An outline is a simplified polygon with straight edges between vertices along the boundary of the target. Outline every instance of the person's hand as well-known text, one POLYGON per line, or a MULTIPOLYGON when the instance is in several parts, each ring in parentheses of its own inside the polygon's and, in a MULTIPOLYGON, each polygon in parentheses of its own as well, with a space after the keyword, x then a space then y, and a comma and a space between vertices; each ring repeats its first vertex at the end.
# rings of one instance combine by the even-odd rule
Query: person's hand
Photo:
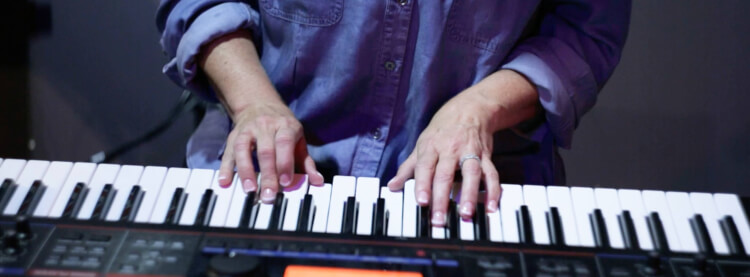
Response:
POLYGON ((317 170, 314 162, 307 152, 307 145, 303 136, 303 129, 300 123, 283 103, 259 103, 246 108, 235 116, 235 126, 228 136, 225 151, 222 159, 219 176, 220 185, 224 187, 231 185, 233 171, 236 165, 239 178, 245 191, 254 191, 258 188, 252 157, 252 152, 257 150, 257 158, 261 174, 260 181, 260 199, 267 204, 274 201, 279 185, 284 186, 290 185, 293 177, 295 166, 299 169, 303 169, 308 176, 309 183, 316 185, 323 183, 323 177, 317 170))

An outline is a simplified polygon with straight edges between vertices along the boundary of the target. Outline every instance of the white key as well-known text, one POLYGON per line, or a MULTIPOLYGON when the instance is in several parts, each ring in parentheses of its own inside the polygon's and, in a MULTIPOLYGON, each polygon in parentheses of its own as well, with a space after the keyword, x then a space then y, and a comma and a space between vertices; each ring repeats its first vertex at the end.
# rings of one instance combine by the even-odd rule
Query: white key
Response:
POLYGON ((125 165, 120 168, 118 175, 113 184, 113 187, 116 191, 115 196, 105 218, 106 221, 119 221, 131 190, 133 186, 137 185, 143 171, 143 167, 141 166, 125 165))
POLYGON ((89 190, 76 218, 82 220, 86 220, 90 219, 94 210, 97 201, 102 191, 103 187, 107 184, 111 184, 115 179, 120 168, 120 165, 108 164, 99 164, 90 182, 87 186, 89 190))
POLYGON ((60 190, 57 198, 56 198, 48 216, 53 218, 57 218, 61 217, 72 193, 75 187, 79 183, 83 183, 88 184, 96 169, 96 164, 92 163, 83 163, 79 162, 74 164, 69 175, 60 190))
POLYGON ((681 250, 688 252, 697 252, 698 250, 696 240, 689 221, 695 214, 691 206, 689 195, 685 192, 666 192, 666 198, 674 223, 676 229, 679 230, 678 235, 680 240, 681 250))
POLYGON ((713 200, 713 196, 709 193, 690 193, 690 200, 695 212, 703 217, 712 244, 716 253, 721 254, 729 254, 729 251, 727 243, 723 235, 719 222, 719 215, 713 200))
POLYGON ((67 178, 74 164, 70 162, 56 162, 51 163, 42 180, 46 187, 45 191, 36 208, 33 212, 33 216, 38 217, 46 217, 50 211, 59 194, 60 189, 67 178))
POLYGON ((143 191, 143 196, 140 205, 137 209, 137 212, 134 221, 138 223, 147 223, 153 211, 159 193, 165 177, 167 173, 167 168, 165 167, 147 166, 144 170, 142 175, 138 183, 143 191))
POLYGON ((267 204, 260 202, 259 206, 254 227, 254 229, 263 230, 267 230, 269 227, 271 217, 273 210, 273 204, 267 204))
POLYGON ((719 213, 721 217, 727 216, 731 216, 737 227, 738 232, 747 255, 750 255, 750 227, 748 224, 748 220, 738 196, 734 194, 716 193, 718 194, 714 194, 714 200, 719 213))
POLYGON ((374 206, 379 198, 380 187, 378 178, 364 177, 357 178, 357 182, 355 198, 359 206, 358 213, 356 220, 356 234, 361 235, 371 235, 372 230, 374 206))
POLYGON ((446 239, 446 228, 444 227, 431 226, 431 238, 436 239, 446 239))
POLYGON ((415 181, 412 179, 405 182, 403 192, 403 205, 402 228, 402 233, 403 237, 414 238, 417 234, 417 210, 419 206, 416 201, 415 194, 415 181))
POLYGON ((8 178, 16 180, 24 168, 27 162, 25 160, 15 159, 6 159, 0 167, 0 182, 1 182, 8 178))
POLYGON ((574 246, 579 246, 579 241, 576 222, 573 210, 573 207, 570 194, 570 190, 568 187, 558 186, 547 186, 547 193, 548 203, 550 207, 556 207, 558 211, 563 229, 563 234, 565 241, 565 245, 574 246))
POLYGON ((490 241, 497 242, 501 242, 503 239, 502 229, 501 214, 499 211, 493 212, 486 211, 488 212, 486 214, 488 218, 487 224, 488 222, 488 234, 490 241))
POLYGON ((601 211, 605 222, 610 246, 617 249, 624 249, 624 243, 618 217, 621 212, 618 193, 615 189, 607 188, 595 188, 594 190, 597 206, 601 211))
POLYGON ((549 234, 546 217, 546 214, 549 210, 545 187, 537 185, 524 185, 523 188, 524 204, 528 207, 531 218, 534 238, 534 242, 537 244, 541 244, 545 245, 550 244, 549 234))
POLYGON ((283 193, 287 203, 283 219, 282 230, 287 231, 295 231, 297 227, 303 200, 308 190, 308 179, 306 175, 302 174, 294 174, 292 185, 283 189, 283 193))
POLYGON ((169 168, 158 195, 157 200, 152 213, 149 219, 149 223, 160 224, 165 223, 167 213, 174 193, 177 188, 185 188, 191 173, 190 169, 182 168, 169 168))
POLYGON ((472 219, 467 219, 459 218, 458 222, 459 224, 459 236, 461 240, 472 241, 475 239, 474 234, 474 224, 472 219))
POLYGON ((16 181, 17 186, 14 193, 11 197, 4 211, 4 215, 16 215, 26 195, 34 181, 42 179, 49 165, 48 161, 31 160, 26 163, 26 165, 16 181))
POLYGON ((2 164, 3 159, 1 157, 0 159, 0 167, 2 164))
POLYGON ((313 198, 312 202, 315 209, 313 224, 312 229, 313 232, 322 233, 326 232, 328 213, 329 206, 331 197, 331 192, 332 184, 326 183, 320 186, 309 186, 308 192, 313 198))
POLYGON ((344 205, 348 197, 354 196, 356 187, 356 178, 351 176, 334 176, 332 187, 331 199, 328 216, 326 232, 329 233, 340 233, 342 228, 344 205))
POLYGON ((655 212, 659 215, 662 224, 669 248, 672 251, 681 251, 682 248, 679 237, 674 225, 671 213, 668 206, 666 197, 663 191, 649 190, 643 190, 642 194, 644 205, 648 214, 655 212))
POLYGON ((387 236, 396 237, 400 237, 402 230, 402 215, 403 195, 403 191, 392 191, 387 187, 381 187, 380 194, 381 198, 385 199, 385 206, 384 210, 385 212, 384 217, 386 214, 388 219, 387 224, 387 231, 386 229, 387 236))
POLYGON ((205 192, 210 186, 214 176, 215 172, 214 170, 204 169, 193 169, 190 178, 186 187, 187 198, 184 205, 179 221, 179 225, 193 225, 195 221, 202 197, 205 192))
POLYGON ((500 204, 500 209, 503 232, 503 242, 518 243, 519 239, 518 227, 516 213, 524 203, 523 189, 520 185, 502 184, 502 194, 500 204))
POLYGON ((231 228, 235 228, 239 227, 239 225, 244 207, 244 203, 247 195, 242 187, 237 174, 235 174, 233 181, 229 190, 232 191, 230 207, 229 207, 225 221, 224 227, 231 228))
POLYGON ((594 193, 592 188, 580 187, 572 187, 570 190, 576 225, 577 227, 580 246, 589 247, 596 247, 589 216, 592 213, 596 206, 596 201, 594 197, 594 193))
MULTIPOLYGON (((231 211, 229 209, 234 206, 233 200, 233 194, 237 187, 244 193, 244 191, 239 184, 237 186, 233 185, 227 188, 222 188, 219 184, 219 171, 216 171, 213 180, 211 187, 216 198, 215 204, 209 222, 209 226, 214 227, 221 227, 225 226, 228 217, 231 211)), ((240 215, 237 216, 237 223, 239 221, 244 203, 241 203, 237 211, 240 215)), ((242 198, 239 202, 244 202, 244 198, 242 198)))
POLYGON ((631 189, 620 189, 618 192, 621 209, 629 211, 633 222, 640 249, 647 250, 654 250, 653 244, 647 223, 647 215, 643 202, 640 191, 631 189))

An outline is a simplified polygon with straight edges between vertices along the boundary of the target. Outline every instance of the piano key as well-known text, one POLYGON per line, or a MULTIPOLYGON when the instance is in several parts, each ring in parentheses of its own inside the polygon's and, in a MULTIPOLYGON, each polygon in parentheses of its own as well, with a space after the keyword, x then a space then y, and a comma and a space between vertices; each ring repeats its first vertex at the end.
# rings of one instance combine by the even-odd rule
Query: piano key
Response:
POLYGON ((621 214, 618 216, 618 220, 624 245, 626 249, 640 249, 638 238, 636 234, 634 223, 631 215, 628 210, 623 210, 621 214))
POLYGON ((594 193, 592 188, 578 187, 572 187, 570 191, 573 205, 575 220, 577 227, 579 241, 581 246, 590 247, 595 247, 595 242, 590 221, 589 216, 596 207, 596 201, 594 197, 594 193))
MULTIPOLYGON (((41 180, 45 173, 50 163, 48 161, 30 160, 26 164, 16 181, 17 186, 14 193, 7 204, 3 213, 5 215, 16 215, 21 204, 26 197, 26 195, 34 181, 41 180)), ((8 160, 3 164, 7 163, 12 160, 8 160)))
POLYGON ((386 226, 385 209, 385 199, 379 197, 375 205, 374 218, 372 225, 372 229, 371 234, 378 237, 386 236, 386 229, 385 231, 386 226))
POLYGON ((403 192, 403 208, 402 221, 402 236, 409 238, 415 238, 417 235, 418 214, 417 213, 419 207, 416 201, 415 194, 415 181, 412 179, 405 182, 403 192))
POLYGON ((549 229, 548 233, 550 238, 550 244, 553 245, 560 246, 565 245, 565 241, 564 232, 562 229, 562 221, 557 207, 550 207, 550 209, 546 216, 547 224, 549 229))
POLYGON ((306 175, 302 174, 294 174, 291 185, 283 188, 283 194, 287 201, 282 228, 285 231, 295 231, 298 225, 298 221, 303 200, 308 191, 308 179, 306 175))
POLYGON ((352 234, 354 230, 354 226, 356 223, 356 217, 357 205, 356 200, 354 196, 349 196, 344 204, 343 216, 343 220, 341 229, 340 234, 352 234))
POLYGON ((429 238, 431 229, 430 224, 430 208, 427 206, 418 206, 418 224, 417 237, 422 238, 429 238))
POLYGON ((745 250, 742 243, 736 224, 731 216, 725 216, 720 221, 722 232, 725 238, 731 255, 745 255, 745 250))
POLYGON ((180 225, 194 225, 201 199, 204 193, 210 186, 214 176, 215 172, 214 170, 202 169, 193 169, 185 189, 185 192, 187 196, 185 203, 179 222, 180 225))
POLYGON ((55 161, 50 164, 41 182, 46 186, 45 191, 41 197, 38 204, 35 209, 32 210, 35 217, 47 217, 54 203, 59 196, 59 193, 64 182, 68 177, 74 164, 70 162, 61 162, 55 161))
POLYGON ((707 193, 690 193, 690 198, 693 209, 696 213, 701 215, 703 219, 712 243, 712 246, 716 253, 721 254, 729 254, 729 250, 725 239, 723 236, 721 228, 719 224, 719 216, 718 211, 714 203, 712 194, 707 193))
POLYGON ((256 204, 257 206, 256 214, 254 217, 254 223, 251 217, 251 225, 253 225, 253 229, 261 230, 265 230, 269 229, 270 222, 276 201, 270 204, 260 202, 256 204))
POLYGON ((116 221, 120 220, 123 210, 132 187, 138 183, 144 168, 141 166, 125 165, 121 167, 117 177, 112 184, 115 191, 113 200, 110 208, 106 215, 105 220, 108 221, 116 221))
POLYGON ((501 242, 503 238, 502 237, 502 229, 501 214, 499 210, 494 212, 487 212, 488 226, 488 230, 489 240, 493 242, 501 242))
POLYGON ((594 192, 598 209, 600 209, 606 225, 608 234, 607 235, 610 247, 617 249, 623 249, 624 245, 619 223, 618 216, 621 212, 617 190, 608 188, 595 188, 594 192))
POLYGON ((523 205, 516 211, 517 215, 516 215, 518 230, 519 238, 519 242, 525 244, 533 244, 535 240, 534 239, 535 232, 534 234, 530 211, 526 205, 523 205))
POLYGON ((99 164, 90 181, 87 186, 88 192, 79 211, 75 216, 77 219, 84 220, 90 219, 102 190, 105 185, 114 182, 120 167, 119 165, 109 164, 99 164))
POLYGON ((718 193, 714 195, 714 200, 720 216, 731 216, 737 228, 746 254, 750 255, 750 227, 746 215, 737 195, 731 194, 718 193))
POLYGON ((676 230, 680 230, 677 234, 680 240, 681 251, 686 252, 698 252, 697 243, 696 245, 695 237, 690 226, 689 219, 695 214, 691 206, 689 195, 684 192, 667 192, 665 194, 674 225, 676 230))
POLYGON ((653 245, 647 224, 647 213, 645 209, 640 191, 629 189, 620 189, 618 191, 619 201, 621 209, 629 212, 636 232, 639 248, 645 250, 650 250, 654 249, 653 245))
POLYGON ((597 208, 589 215, 589 220, 592 227, 592 232, 594 236, 595 243, 598 248, 607 248, 611 247, 609 237, 608 227, 605 221, 604 215, 601 210, 597 208))
POLYGON ((193 225, 196 226, 208 226, 212 215, 216 200, 216 196, 213 191, 213 190, 209 188, 203 194, 201 198, 200 202, 193 225))
POLYGON ((364 177, 358 177, 357 181, 355 197, 357 202, 359 203, 359 208, 357 218, 357 225, 356 234, 361 235, 370 235, 372 230, 374 208, 380 193, 380 182, 378 178, 364 177))
POLYGON ((182 213, 187 196, 184 188, 178 186, 174 191, 169 202, 166 214, 162 223, 172 225, 178 224, 182 213))
POLYGON ((713 255, 716 253, 714 249, 712 241, 708 233, 708 230, 702 215, 698 214, 689 219, 689 223, 693 232, 695 236, 695 240, 698 248, 701 253, 709 255, 713 255))
POLYGON ((241 187, 241 184, 233 182, 229 188, 222 188, 219 184, 218 178, 219 176, 219 171, 216 171, 210 188, 216 197, 212 212, 209 216, 210 220, 208 225, 212 227, 221 227, 225 226, 227 219, 233 211, 232 217, 236 215, 238 219, 241 214, 242 210, 242 198, 238 198, 239 204, 235 206, 233 194, 237 187, 241 187), (231 206, 237 210, 235 211, 229 210, 231 206))
POLYGON ((517 211, 519 211, 524 199, 521 185, 502 184, 502 193, 499 212, 501 213, 501 219, 503 231, 503 242, 516 243, 520 241, 519 227, 517 224, 518 220, 516 216, 517 211))
POLYGON ((459 231, 459 222, 461 221, 461 217, 457 209, 457 203, 452 199, 449 201, 447 213, 448 227, 447 225, 448 230, 446 233, 447 236, 452 239, 460 238, 459 231))
POLYGON ((113 200, 115 196, 116 192, 112 184, 106 184, 103 188, 98 198, 91 215, 91 219, 96 220, 104 220, 111 206, 113 200))
POLYGON ((661 218, 660 219, 659 213, 654 211, 648 214, 647 219, 647 225, 649 229, 650 236, 655 250, 666 251, 670 249, 666 235, 661 218))
POLYGON ((14 159, 6 159, 0 167, 0 180, 4 180, 9 178, 15 181, 23 170, 27 162, 26 160, 14 159))
POLYGON ((3 159, 1 157, 0 159, 0 167, 2 164, 3 159))
POLYGON ((282 192, 278 192, 276 196, 268 226, 268 229, 275 230, 280 230, 284 219, 283 217, 285 214, 286 207, 288 203, 282 192))
POLYGON ((138 183, 143 194, 140 205, 137 209, 137 212, 135 216, 134 222, 141 223, 147 223, 152 215, 157 202, 156 202, 164 182, 167 171, 167 167, 147 166, 144 170, 142 175, 138 183))
POLYGON ((229 218, 227 222, 227 227, 252 228, 254 227, 254 222, 257 215, 257 209, 259 209, 259 205, 255 197, 257 192, 252 191, 247 194, 244 193, 243 189, 241 195, 243 195, 242 202, 243 202, 241 214, 238 220, 238 223, 235 227, 234 224, 230 225, 229 218))
POLYGON ((547 186, 547 197, 550 208, 555 207, 558 212, 562 226, 561 233, 563 234, 565 245, 574 246, 580 245, 575 217, 569 188, 560 186, 547 186))
POLYGON ((664 233, 666 237, 669 250, 674 251, 679 251, 683 248, 680 243, 680 239, 675 228, 669 207, 668 208, 666 197, 664 191, 646 190, 642 190, 642 195, 645 208, 647 212, 657 212, 661 221, 664 233))
POLYGON ((471 219, 459 218, 458 223, 459 224, 458 229, 459 237, 461 240, 472 241, 475 239, 475 229, 474 220, 472 217, 471 219))
POLYGON ((34 210, 37 206, 43 195, 46 190, 46 186, 40 180, 36 180, 31 186, 27 192, 23 200, 16 213, 18 215, 22 215, 27 216, 32 214, 34 210))
MULTIPOLYGON (((241 219, 244 211, 246 199, 247 194, 244 191, 237 175, 235 174, 233 181, 231 185, 228 189, 231 193, 231 200, 223 226, 229 228, 236 228, 240 226, 241 219)), ((249 228, 249 221, 247 221, 243 228, 249 228)), ((219 212, 218 204, 214 212, 215 214, 219 212)), ((255 193, 254 191, 249 193, 254 197, 255 193)), ((215 181, 218 186, 218 178, 215 181)), ((251 204, 249 210, 252 206, 251 204)))
POLYGON ((180 188, 184 189, 190 177, 191 169, 179 168, 170 168, 167 172, 163 184, 160 189, 151 215, 148 222, 156 224, 166 223, 166 216, 169 210, 170 204, 176 189, 180 188))
POLYGON ((334 176, 333 181, 330 199, 331 199, 328 212, 326 233, 340 233, 342 229, 343 218, 344 214, 344 205, 348 197, 354 196, 356 187, 356 178, 351 176, 334 176))
POLYGON ((305 194, 303 198, 301 208, 300 206, 299 218, 297 221, 297 225, 295 230, 298 232, 307 232, 311 231, 313 219, 313 210, 314 208, 312 202, 313 196, 309 194, 305 194))
POLYGON ((126 201, 119 220, 125 222, 134 222, 136 214, 140 206, 144 193, 139 185, 133 186, 128 194, 126 201))
POLYGON ((380 197, 384 200, 385 204, 384 208, 385 214, 387 218, 387 226, 386 235, 392 237, 400 237, 402 232, 402 221, 403 191, 392 191, 387 187, 380 187, 380 197))
MULTIPOLYGON (((84 188, 88 189, 86 185, 90 181, 96 169, 96 164, 92 163, 83 163, 79 162, 74 164, 69 175, 60 189, 58 195, 53 204, 47 216, 54 218, 58 218, 62 216, 70 200, 71 196, 80 183, 82 187, 80 189, 77 200, 71 208, 75 208, 79 209, 85 199, 85 195, 81 195, 84 188)), ((68 214, 68 217, 73 214, 68 214)))
POLYGON ((550 243, 550 239, 548 235, 548 228, 546 222, 546 212, 549 210, 548 205, 548 201, 546 195, 546 190, 544 186, 532 185, 524 185, 523 188, 524 204, 528 207, 532 223, 532 227, 534 234, 534 240, 536 244, 541 244, 546 245, 550 243))
POLYGON ((326 230, 328 219, 329 206, 331 198, 331 192, 332 184, 326 183, 320 186, 309 186, 308 192, 312 197, 313 206, 315 212, 313 216, 314 220, 313 221, 312 231, 318 233, 322 233, 326 232, 326 230))
POLYGON ((447 231, 445 227, 431 226, 430 229, 430 237, 433 239, 438 239, 442 240, 448 238, 447 231))
POLYGON ((475 212, 473 220, 475 225, 475 230, 476 228, 474 239, 482 241, 487 241, 487 219, 485 205, 481 203, 478 203, 475 212))
POLYGON ((13 180, 13 179, 8 178, 3 181, 2 185, 0 185, 0 211, 4 210, 7 205, 17 186, 13 180))
POLYGON ((80 182, 75 185, 72 192, 68 196, 68 203, 66 203, 65 207, 62 212, 59 216, 55 215, 55 218, 75 218, 75 215, 79 212, 85 198, 88 192, 88 188, 86 186, 83 182, 80 182))

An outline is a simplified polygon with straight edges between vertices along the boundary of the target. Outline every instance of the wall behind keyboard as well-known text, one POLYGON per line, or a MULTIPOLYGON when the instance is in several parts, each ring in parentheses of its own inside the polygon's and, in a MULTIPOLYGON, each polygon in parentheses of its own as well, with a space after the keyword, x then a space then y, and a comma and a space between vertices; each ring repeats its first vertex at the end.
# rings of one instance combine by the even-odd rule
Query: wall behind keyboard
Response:
MULTIPOLYGON (((745 12, 750 10, 750 1, 735 0, 715 1, 690 0, 686 1, 634 1, 630 35, 619 67, 600 95, 598 104, 582 121, 575 136, 572 151, 564 151, 569 185, 675 189, 681 190, 730 191, 750 196, 750 119, 748 115, 750 58, 750 23, 745 12)), ((166 58, 162 55, 154 22, 156 1, 99 0, 47 1, 52 9, 52 29, 50 34, 32 39, 30 48, 31 136, 36 144, 31 157, 52 160, 86 160, 94 152, 112 147, 136 136, 162 119, 179 96, 180 90, 159 73, 166 58)), ((164 135, 124 156, 115 162, 150 165, 182 166, 185 141, 191 131, 193 117, 186 115, 164 135)))

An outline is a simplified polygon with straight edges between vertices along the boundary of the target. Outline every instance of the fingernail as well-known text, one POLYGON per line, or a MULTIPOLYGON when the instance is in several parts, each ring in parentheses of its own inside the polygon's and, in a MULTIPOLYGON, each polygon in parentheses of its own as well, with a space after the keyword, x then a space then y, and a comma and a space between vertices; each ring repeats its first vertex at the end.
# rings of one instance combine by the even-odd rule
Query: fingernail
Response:
POLYGON ((220 187, 225 188, 229 187, 231 184, 232 183, 225 181, 229 178, 225 175, 220 175, 218 179, 218 184, 219 182, 220 187))
POLYGON ((324 177, 320 172, 316 172, 316 174, 322 178, 324 178, 324 177))
POLYGON ((469 218, 472 216, 474 207, 472 203, 470 202, 463 202, 465 203, 461 204, 460 210, 459 212, 461 216, 465 218, 469 218))
POLYGON ((497 201, 493 200, 489 200, 486 207, 489 212, 496 212, 498 208, 498 206, 497 201))
POLYGON ((443 212, 439 211, 434 211, 432 216, 431 223, 433 225, 440 226, 444 226, 445 224, 445 215, 443 212))
POLYGON ((429 200, 429 195, 424 191, 419 191, 417 197, 417 202, 420 204, 428 204, 429 200))
POLYGON ((282 174, 279 178, 280 185, 284 187, 290 186, 291 180, 288 174, 282 174))
POLYGON ((243 182, 243 187, 246 193, 253 191, 254 191, 257 189, 257 185, 250 179, 245 179, 243 182))
POLYGON ((265 188, 262 192, 261 194, 261 198, 262 202, 267 203, 272 203, 275 199, 276 195, 273 189, 269 188, 265 188))

